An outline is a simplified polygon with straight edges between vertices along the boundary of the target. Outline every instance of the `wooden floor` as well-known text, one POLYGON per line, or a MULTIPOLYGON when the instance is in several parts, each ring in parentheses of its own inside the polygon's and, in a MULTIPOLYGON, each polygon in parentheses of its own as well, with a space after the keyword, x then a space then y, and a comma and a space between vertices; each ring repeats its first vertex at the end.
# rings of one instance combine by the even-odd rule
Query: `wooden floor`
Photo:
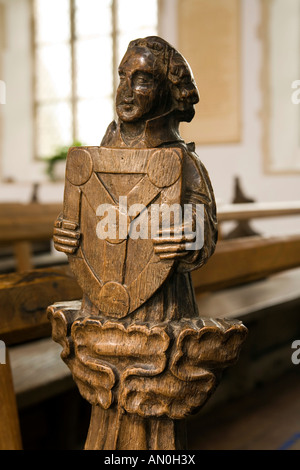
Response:
POLYGON ((300 450, 300 364, 289 373, 283 377, 253 392, 244 398, 215 410, 208 414, 202 413, 190 421, 188 431, 189 450, 300 450))

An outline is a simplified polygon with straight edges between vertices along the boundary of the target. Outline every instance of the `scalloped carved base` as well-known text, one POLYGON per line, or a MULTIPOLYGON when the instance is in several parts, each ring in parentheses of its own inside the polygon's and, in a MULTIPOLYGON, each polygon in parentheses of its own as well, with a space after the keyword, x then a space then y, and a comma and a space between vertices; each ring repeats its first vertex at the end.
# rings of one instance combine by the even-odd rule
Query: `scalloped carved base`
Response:
POLYGON ((185 448, 184 426, 186 417, 200 409, 212 394, 219 382, 222 370, 236 362, 242 345, 247 335, 247 330, 241 322, 233 320, 189 319, 184 318, 179 321, 159 323, 132 323, 128 320, 110 320, 94 316, 90 317, 82 317, 81 302, 67 302, 55 304, 48 308, 48 316, 52 323, 53 339, 63 346, 61 356, 70 369, 81 394, 93 407, 90 426, 85 449, 126 450, 172 450, 185 448))

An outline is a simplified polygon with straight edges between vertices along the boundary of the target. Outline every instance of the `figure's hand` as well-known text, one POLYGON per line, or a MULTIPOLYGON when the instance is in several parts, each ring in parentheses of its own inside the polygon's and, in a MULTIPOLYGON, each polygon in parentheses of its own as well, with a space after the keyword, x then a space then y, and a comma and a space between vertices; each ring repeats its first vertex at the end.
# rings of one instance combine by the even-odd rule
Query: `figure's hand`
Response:
POLYGON ((178 227, 173 227, 170 229, 164 229, 160 230, 153 240, 154 246, 154 252, 159 256, 161 260, 181 259, 191 253, 191 252, 188 248, 190 244, 195 242, 196 235, 192 232, 185 232, 183 225, 178 227))
POLYGON ((78 229, 78 225, 76 223, 63 219, 61 215, 60 215, 55 222, 54 227, 54 234, 53 238, 54 242, 54 246, 57 251, 63 252, 67 254, 74 254, 78 248, 80 244, 80 233, 78 229))

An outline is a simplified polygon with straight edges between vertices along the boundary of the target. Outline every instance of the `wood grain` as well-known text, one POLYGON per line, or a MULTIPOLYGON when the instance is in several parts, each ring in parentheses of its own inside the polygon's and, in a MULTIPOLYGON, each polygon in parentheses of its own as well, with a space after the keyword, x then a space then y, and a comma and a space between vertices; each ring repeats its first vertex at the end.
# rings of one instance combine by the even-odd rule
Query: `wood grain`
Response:
POLYGON ((300 236, 294 235, 295 236, 271 237, 250 237, 219 242, 214 256, 201 271, 196 271, 192 274, 196 292, 203 292, 211 290, 215 290, 261 279, 270 275, 276 273, 300 266, 300 236))
POLYGON ((49 335, 51 334, 51 329, 46 315, 46 311, 49 303, 61 300, 74 300, 82 297, 82 292, 71 272, 68 266, 63 267, 59 267, 36 270, 25 273, 15 273, 0 276, 0 337, 5 341, 7 345, 25 341, 31 339, 49 335))
POLYGON ((8 351, 7 350, 6 364, 0 364, 0 450, 22 450, 22 443, 20 429, 16 399, 13 383, 8 351))
POLYGON ((183 419, 187 415, 202 407, 214 391, 220 379, 220 372, 236 361, 248 330, 240 322, 224 320, 183 320, 170 324, 156 325, 121 323, 117 321, 102 321, 94 317, 80 318, 81 304, 70 302, 63 305, 58 304, 48 308, 48 314, 52 324, 54 339, 63 346, 62 357, 69 367, 83 397, 94 406, 89 434, 86 445, 87 449, 136 449, 135 444, 139 441, 141 431, 145 436, 141 449, 152 449, 153 442, 161 442, 152 450, 173 449, 168 439, 175 439, 174 428, 172 435, 155 437, 153 433, 148 432, 147 418, 158 424, 161 420, 183 419), (110 434, 98 425, 104 420, 110 425, 110 434), (123 440, 125 429, 132 434, 133 441, 123 440), (101 408, 108 411, 106 416, 102 413, 101 408))
POLYGON ((2 203, 0 206, 0 243, 3 244, 7 243, 11 244, 14 241, 20 241, 47 240, 51 239, 53 231, 53 223, 59 213, 62 209, 62 204, 57 203, 53 204, 45 204, 33 203, 29 204, 11 203, 2 203))
POLYGON ((279 217, 294 216, 300 216, 300 202, 296 200, 294 201, 281 201, 265 203, 258 203, 260 202, 221 205, 218 209, 218 218, 219 222, 234 220, 245 220, 250 219, 279 217))
POLYGON ((85 449, 102 450, 172 450, 187 448, 184 433, 186 416, 199 410, 215 391, 223 370, 236 362, 248 330, 238 321, 200 319, 189 272, 204 265, 213 254, 217 238, 216 206, 210 180, 206 170, 191 146, 185 144, 179 134, 179 122, 192 120, 199 97, 190 69, 182 55, 160 37, 150 37, 132 41, 119 67, 120 81, 116 96, 116 108, 119 120, 110 124, 100 146, 72 148, 68 152, 63 214, 56 224, 54 242, 57 249, 68 254, 69 264, 83 292, 82 302, 57 303, 49 306, 48 315, 51 322, 53 339, 62 346, 61 356, 68 366, 81 394, 93 407, 85 449), (203 205, 204 245, 187 247, 185 230, 188 223, 181 217, 184 204, 191 206, 190 228, 197 225, 196 203, 203 205), (160 207, 157 218, 153 209, 160 207), (121 227, 122 235, 113 232, 121 227), (180 209, 180 215, 175 213, 175 208, 180 209), (124 216, 123 223, 117 216, 124 216))

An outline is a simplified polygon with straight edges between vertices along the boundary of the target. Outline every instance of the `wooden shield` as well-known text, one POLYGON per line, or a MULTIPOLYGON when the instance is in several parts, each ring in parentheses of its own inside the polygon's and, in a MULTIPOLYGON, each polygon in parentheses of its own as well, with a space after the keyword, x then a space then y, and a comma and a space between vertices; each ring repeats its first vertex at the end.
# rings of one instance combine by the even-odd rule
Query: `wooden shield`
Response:
POLYGON ((124 317, 138 308, 154 294, 167 278, 174 264, 174 260, 162 260, 154 253, 152 235, 153 206, 181 204, 182 186, 182 165, 183 155, 181 150, 176 148, 154 149, 115 149, 103 147, 71 147, 68 153, 66 171, 63 223, 65 228, 79 228, 81 235, 80 247, 74 255, 69 255, 70 265, 83 291, 101 312, 111 317, 120 318, 124 317), (106 218, 115 225, 106 239, 99 237, 99 228, 103 227, 104 207, 111 209, 110 215, 115 213, 116 218, 106 218), (126 201, 126 212, 124 206, 120 207, 120 201, 126 201), (145 227, 147 223, 149 235, 145 236, 145 227), (143 238, 136 235, 143 232, 143 238), (110 233, 116 233, 113 238, 110 233))

